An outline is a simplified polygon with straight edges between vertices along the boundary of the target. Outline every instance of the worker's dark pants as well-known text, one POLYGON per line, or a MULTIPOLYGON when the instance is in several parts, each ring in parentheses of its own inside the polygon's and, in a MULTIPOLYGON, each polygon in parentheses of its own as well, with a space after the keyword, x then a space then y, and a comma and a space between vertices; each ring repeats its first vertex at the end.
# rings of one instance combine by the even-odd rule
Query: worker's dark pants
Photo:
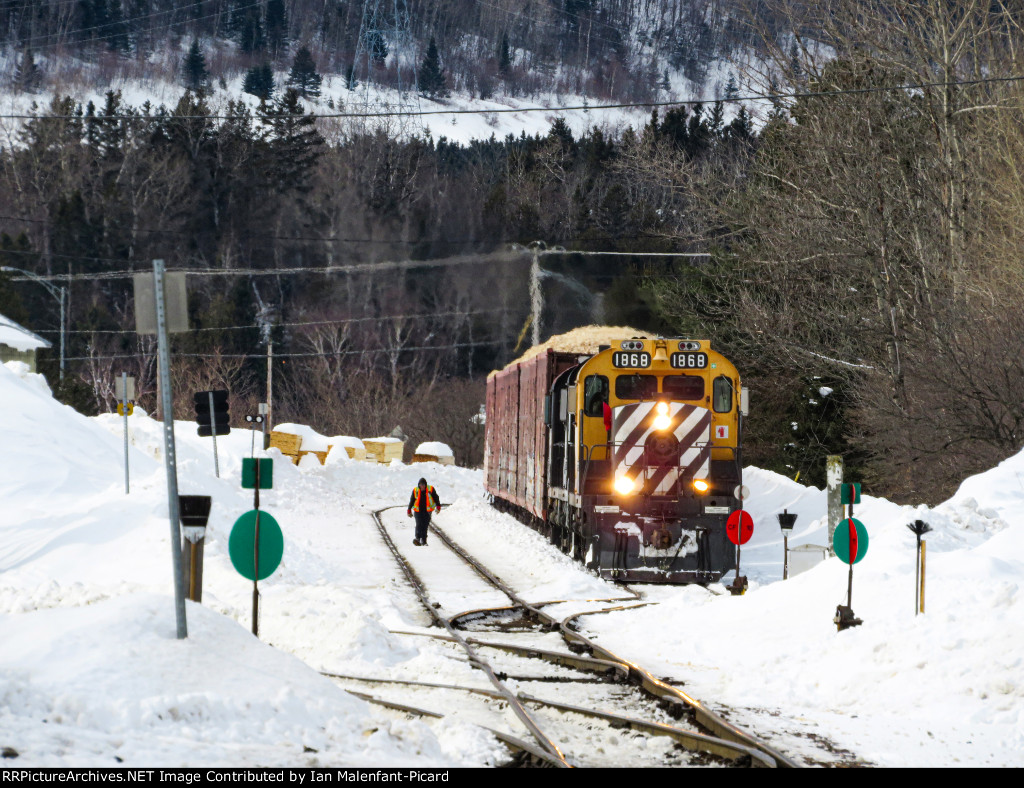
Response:
POLYGON ((427 538, 428 527, 431 517, 431 512, 414 512, 415 522, 415 538, 425 542, 427 538))

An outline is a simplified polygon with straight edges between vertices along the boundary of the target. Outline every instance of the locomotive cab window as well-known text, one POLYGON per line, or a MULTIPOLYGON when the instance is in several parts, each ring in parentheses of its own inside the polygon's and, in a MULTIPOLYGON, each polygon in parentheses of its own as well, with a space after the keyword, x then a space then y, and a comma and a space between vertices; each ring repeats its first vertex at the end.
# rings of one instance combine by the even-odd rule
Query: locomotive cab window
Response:
POLYGON ((715 412, 721 413, 730 412, 733 407, 733 392, 734 388, 732 380, 724 376, 720 376, 713 381, 713 407, 715 412))
POLYGON ((618 399, 629 400, 653 399, 657 394, 657 377, 650 375, 621 375, 615 379, 615 395, 618 399))
POLYGON ((703 399, 705 390, 704 378, 693 375, 666 375, 663 380, 663 393, 674 399, 691 400, 698 400, 703 399))
POLYGON ((608 402, 609 394, 609 385, 607 377, 600 375, 592 375, 585 378, 584 385, 584 412, 586 416, 597 417, 603 416, 603 409, 602 404, 608 402))

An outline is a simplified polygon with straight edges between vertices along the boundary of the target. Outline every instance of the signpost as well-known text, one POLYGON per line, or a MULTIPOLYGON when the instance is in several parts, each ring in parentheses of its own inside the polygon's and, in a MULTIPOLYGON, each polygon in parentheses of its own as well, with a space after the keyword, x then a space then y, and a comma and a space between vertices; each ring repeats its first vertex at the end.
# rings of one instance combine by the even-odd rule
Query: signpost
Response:
POLYGON ((797 518, 797 514, 788 513, 788 509, 784 509, 784 512, 777 515, 784 538, 784 563, 783 580, 788 579, 788 537, 794 526, 797 518))
POLYGON ((219 479, 219 462, 218 458, 216 436, 230 434, 228 399, 228 390, 215 390, 214 391, 196 392, 194 396, 195 413, 198 427, 197 432, 200 437, 212 436, 215 465, 215 474, 219 479))
POLYGON ((181 541, 172 402, 170 370, 169 332, 188 330, 185 278, 183 273, 165 275, 164 261, 156 258, 153 262, 153 276, 138 274, 134 276, 134 294, 137 332, 141 334, 158 334, 158 364, 162 414, 164 423, 165 463, 166 467, 172 558, 172 575, 174 584, 177 633, 179 640, 188 637, 181 566, 181 541))
POLYGON ((229 553, 233 566, 242 576, 253 580, 252 615, 252 633, 258 637, 258 580, 270 576, 277 568, 283 554, 283 537, 280 527, 271 515, 259 509, 259 489, 272 489, 272 475, 273 460, 269 458, 243 458, 241 485, 244 489, 254 489, 254 509, 238 518, 233 527, 229 539, 229 553))
POLYGON ((932 530, 928 524, 921 520, 916 520, 915 522, 907 525, 908 529, 915 534, 917 548, 915 566, 915 616, 919 613, 925 613, 924 597, 925 581, 924 576, 926 543, 922 541, 923 535, 932 530))
POLYGON ((730 541, 737 546, 736 575, 732 585, 728 587, 732 595, 739 595, 744 593, 748 586, 747 578, 740 575, 740 568, 741 546, 749 540, 753 532, 753 520, 748 513, 741 509, 730 513, 726 523, 726 534, 730 541))
MULTIPOLYGON (((261 414, 254 416, 248 413, 245 417, 245 421, 250 425, 257 424, 264 424, 265 420, 262 413, 263 403, 260 404, 261 410, 261 414)), ((254 456, 254 448, 255 430, 251 428, 251 456, 254 456)))
POLYGON ((115 394, 118 401, 118 414, 123 416, 124 422, 124 444, 125 466, 125 493, 129 495, 129 450, 128 427, 128 417, 133 411, 133 406, 128 402, 135 399, 135 377, 129 377, 126 372, 122 372, 121 378, 115 380, 115 394))
POLYGON ((188 598, 192 601, 201 602, 203 561, 205 531, 211 507, 211 496, 189 495, 180 495, 180 515, 183 528, 182 562, 188 564, 188 598))
POLYGON ((862 621, 854 616, 852 609, 852 597, 853 565, 863 559, 866 554, 869 542, 868 533, 864 525, 860 521, 851 517, 840 522, 835 529, 833 545, 836 554, 840 559, 849 564, 848 589, 848 598, 846 606, 838 605, 834 621, 840 631, 850 627, 861 625, 862 621))

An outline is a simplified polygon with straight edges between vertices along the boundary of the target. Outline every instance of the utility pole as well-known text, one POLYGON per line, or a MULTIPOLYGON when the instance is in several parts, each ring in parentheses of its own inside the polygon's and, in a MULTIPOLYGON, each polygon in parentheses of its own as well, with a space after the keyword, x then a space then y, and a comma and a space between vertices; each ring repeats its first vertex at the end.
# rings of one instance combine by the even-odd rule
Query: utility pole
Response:
POLYGON ((532 346, 540 345, 540 330, 541 316, 543 307, 540 280, 539 249, 533 248, 530 278, 530 294, 532 321, 532 346))
POLYGON ((842 455, 828 455, 826 459, 827 507, 827 521, 829 554, 834 556, 833 538, 836 527, 843 518, 842 489, 844 465, 842 455))

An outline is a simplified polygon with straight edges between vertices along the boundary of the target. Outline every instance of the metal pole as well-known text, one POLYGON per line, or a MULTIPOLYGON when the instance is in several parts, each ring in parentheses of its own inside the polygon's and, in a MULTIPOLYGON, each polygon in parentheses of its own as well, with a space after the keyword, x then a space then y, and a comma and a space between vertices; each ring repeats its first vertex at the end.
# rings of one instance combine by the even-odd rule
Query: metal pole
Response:
POLYGON ((921 544, 921 567, 920 590, 920 611, 923 615, 925 611, 925 568, 926 542, 922 541, 921 544))
POLYGON ((219 478, 219 465, 216 436, 217 434, 217 426, 214 408, 214 400, 213 391, 208 392, 210 418, 211 420, 214 456, 215 462, 215 473, 217 478, 219 478))
POLYGON ((124 423, 124 444, 125 466, 125 489, 126 495, 129 494, 129 453, 128 430, 128 409, 127 402, 128 398, 127 381, 127 372, 122 372, 122 408, 124 423))
POLYGON ((187 629, 182 568, 179 498, 176 471, 176 463, 170 369, 170 356, 164 296, 164 260, 153 260, 154 273, 158 344, 158 367, 160 372, 161 394, 164 427, 165 461, 167 478, 173 577, 175 594, 175 604, 178 640, 187 638, 187 629))
POLYGON ((783 580, 788 579, 788 534, 784 534, 784 567, 783 580))
POLYGON ((260 519, 259 500, 260 478, 260 462, 257 458, 255 465, 254 506, 256 513, 254 528, 254 579, 252 605, 252 634, 258 637, 258 588, 259 566, 259 547, 260 519))
POLYGON ((913 563, 913 614, 918 615, 921 604, 921 535, 919 532, 918 537, 918 554, 913 558, 917 559, 913 563))
POLYGON ((827 505, 827 519, 829 555, 835 555, 833 544, 835 529, 843 515, 843 511, 841 490, 843 479, 843 459, 841 455, 828 455, 826 459, 827 505))
MULTIPOLYGON (((269 424, 271 419, 272 405, 272 341, 268 339, 267 350, 267 411, 265 419, 265 425, 269 424)), ((264 448, 269 448, 266 437, 264 448)), ((267 427, 265 426, 264 430, 266 435, 267 427)))
POLYGON ((65 363, 65 345, 66 323, 66 312, 65 308, 66 292, 66 287, 62 286, 60 289, 60 310, 61 314, 60 327, 60 380, 62 383, 64 379, 65 363))

